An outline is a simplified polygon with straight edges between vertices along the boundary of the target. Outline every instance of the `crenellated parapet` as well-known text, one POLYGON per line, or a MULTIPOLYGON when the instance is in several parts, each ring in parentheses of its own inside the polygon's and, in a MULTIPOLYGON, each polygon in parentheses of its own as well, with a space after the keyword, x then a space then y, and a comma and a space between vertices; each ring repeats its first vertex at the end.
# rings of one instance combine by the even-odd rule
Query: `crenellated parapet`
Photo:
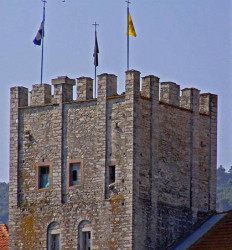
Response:
POLYGON ((81 101, 85 101, 91 99, 93 99, 93 79, 89 77, 79 77, 81 78, 77 78, 77 100, 81 101))
POLYGON ((161 85, 160 95, 160 99, 161 101, 172 105, 179 106, 180 96, 180 86, 173 82, 162 82, 161 85))
MULTIPOLYGON (((142 97, 148 98, 161 102, 159 103, 170 105, 174 107, 187 109, 193 111, 193 110, 198 111, 202 114, 209 115, 211 114, 211 106, 217 107, 217 96, 209 93, 200 94, 199 90, 195 88, 186 88, 181 90, 179 85, 173 82, 160 82, 160 80, 157 76, 149 75, 142 78, 141 88, 140 85, 140 76, 138 77, 138 88, 136 88, 136 84, 132 84, 130 88, 134 89, 142 97), (153 87, 156 91, 151 91, 153 87)), ((26 106, 37 106, 53 104, 57 104, 61 102, 79 102, 88 101, 93 99, 93 79, 89 77, 84 77, 84 76, 77 78, 77 80, 68 78, 67 76, 63 76, 52 79, 52 84, 38 84, 32 85, 32 89, 30 92, 30 100, 26 106), (76 87, 77 98, 73 98, 73 87, 76 87), (54 94, 52 94, 52 86, 54 89, 54 94)), ((106 79, 106 89, 107 97, 114 96, 118 96, 117 91, 117 76, 105 73, 98 76, 98 89, 101 89, 105 82, 101 79, 106 79)), ((130 70, 126 76, 126 79, 129 80, 129 76, 138 71, 130 70)), ((131 91, 126 88, 125 92, 131 91)))
POLYGON ((69 102, 73 101, 73 87, 76 83, 74 79, 71 79, 66 76, 62 76, 55 79, 52 79, 52 84, 54 87, 54 102, 60 102, 58 101, 65 102, 69 102))
POLYGON ((51 85, 47 84, 36 84, 32 86, 32 91, 30 93, 30 105, 35 106, 39 105, 50 104, 52 99, 51 92, 51 85))

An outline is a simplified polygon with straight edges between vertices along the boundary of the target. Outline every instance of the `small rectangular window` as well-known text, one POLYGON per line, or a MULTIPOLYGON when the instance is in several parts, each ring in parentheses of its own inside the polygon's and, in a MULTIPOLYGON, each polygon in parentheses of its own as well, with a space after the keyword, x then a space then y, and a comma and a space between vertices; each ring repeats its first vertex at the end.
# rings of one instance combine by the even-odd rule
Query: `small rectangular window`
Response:
POLYGON ((113 183, 115 183, 115 166, 109 166, 109 185, 113 183))
POLYGON ((50 234, 48 240, 48 250, 59 250, 60 248, 60 234, 50 234))
POLYGON ((38 187, 39 189, 48 188, 49 188, 50 184, 50 179, 49 166, 39 166, 39 180, 38 185, 39 183, 38 187))
POLYGON ((91 248, 91 232, 87 231, 88 232, 82 232, 83 236, 83 250, 90 250, 91 248))
POLYGON ((60 249, 59 246, 59 234, 51 234, 50 243, 50 250, 59 250, 60 249))
POLYGON ((69 182, 70 186, 79 185, 81 184, 81 163, 71 163, 69 169, 69 180, 70 178, 69 182))

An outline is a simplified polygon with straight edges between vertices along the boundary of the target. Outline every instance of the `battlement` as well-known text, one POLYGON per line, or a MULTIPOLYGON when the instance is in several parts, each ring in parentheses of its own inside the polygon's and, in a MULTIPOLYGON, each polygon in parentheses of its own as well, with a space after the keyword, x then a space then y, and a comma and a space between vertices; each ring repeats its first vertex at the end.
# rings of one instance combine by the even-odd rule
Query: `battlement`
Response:
MULTIPOLYGON (((160 101, 160 103, 169 105, 178 108, 183 108, 193 111, 199 111, 200 113, 209 115, 212 104, 215 108, 217 104, 217 96, 209 93, 200 94, 200 90, 193 88, 186 88, 181 90, 179 85, 173 82, 160 82, 160 80, 157 76, 149 75, 142 78, 141 88, 140 85, 140 72, 134 70, 126 71, 126 86, 125 94, 133 89, 134 93, 135 94, 150 100, 160 101)), ((12 88, 12 91, 19 91, 19 99, 21 104, 20 107, 31 106, 39 106, 56 104, 60 103, 77 101, 78 102, 82 102, 94 99, 93 96, 93 79, 89 77, 84 77, 84 76, 77 78, 77 80, 68 78, 67 76, 61 76, 51 80, 53 85, 47 84, 38 84, 32 85, 32 89, 30 92, 30 105, 28 101, 28 89, 23 87, 16 87, 12 88), (73 99, 73 87, 76 87, 77 97, 73 99), (52 94, 52 85, 54 89, 54 94, 52 94)), ((110 74, 104 73, 98 76, 98 97, 100 97, 101 93, 107 97, 114 97, 118 96, 117 91, 117 76, 110 74), (105 89, 103 92, 100 90, 105 89)))

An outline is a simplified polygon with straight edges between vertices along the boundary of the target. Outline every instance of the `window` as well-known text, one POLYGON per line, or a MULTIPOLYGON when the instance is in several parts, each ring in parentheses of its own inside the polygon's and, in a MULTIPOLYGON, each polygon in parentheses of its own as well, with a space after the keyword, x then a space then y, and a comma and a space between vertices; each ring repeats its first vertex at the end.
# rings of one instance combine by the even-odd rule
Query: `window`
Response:
POLYGON ((108 184, 111 185, 109 184, 115 183, 115 166, 109 166, 109 180, 108 184))
POLYGON ((51 240, 51 244, 50 249, 53 250, 59 250, 59 234, 51 234, 50 236, 51 240))
POLYGON ((50 184, 49 166, 39 166, 39 183, 38 188, 41 189, 45 188, 49 188, 50 184))
POLYGON ((74 188, 83 184, 83 160, 81 159, 69 159, 67 165, 67 174, 66 178, 67 178, 66 184, 68 188, 74 188))
POLYGON ((47 249, 50 250, 60 250, 60 231, 59 224, 55 222, 51 223, 48 227, 47 234, 47 245, 48 243, 47 249))
POLYGON ((45 162, 40 162, 36 163, 36 177, 35 175, 36 181, 36 192, 40 192, 47 191, 47 190, 52 188, 52 166, 51 162, 47 161, 45 162))
POLYGON ((116 173, 116 169, 115 165, 111 165, 107 167, 106 167, 105 184, 105 197, 106 199, 110 198, 110 197, 113 191, 114 194, 115 189, 116 173))
POLYGON ((82 232, 82 236, 83 242, 82 241, 83 250, 90 250, 91 248, 91 232, 89 231, 85 231, 87 232, 82 232))
POLYGON ((81 163, 71 163, 70 166, 69 170, 70 170, 69 176, 70 180, 70 186, 79 185, 81 184, 81 163))
POLYGON ((90 225, 90 221, 85 220, 81 222, 80 223, 78 227, 78 250, 91 250, 91 232, 92 230, 90 225))

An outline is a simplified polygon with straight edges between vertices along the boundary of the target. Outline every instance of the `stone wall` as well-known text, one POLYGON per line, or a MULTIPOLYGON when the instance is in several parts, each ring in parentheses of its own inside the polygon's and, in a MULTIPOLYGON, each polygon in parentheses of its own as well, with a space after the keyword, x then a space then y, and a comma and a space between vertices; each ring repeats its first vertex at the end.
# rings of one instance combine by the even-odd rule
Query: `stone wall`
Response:
POLYGON ((77 100, 73 100, 72 91, 75 81, 66 77, 60 77, 52 80, 55 89, 52 96, 50 84, 34 85, 30 98, 31 102, 28 106, 28 90, 22 87, 11 88, 11 129, 10 202, 10 249, 44 249, 47 243, 47 228, 55 221, 61 235, 61 249, 77 249, 80 229, 85 225, 92 230, 92 249, 166 249, 189 230, 195 223, 199 222, 199 214, 207 214, 215 210, 216 164, 217 97, 208 93, 200 95, 197 89, 184 89, 180 97, 180 87, 172 82, 162 83, 159 91, 159 77, 147 76, 142 79, 142 88, 140 92, 140 72, 134 70, 126 72, 125 94, 117 95, 117 77, 111 74, 103 74, 98 77, 98 98, 93 99, 92 78, 82 77, 77 79, 77 100), (73 162, 81 162, 81 184, 77 186, 69 186, 69 165, 73 162), (50 166, 50 188, 38 189, 38 166, 50 166), (115 184, 108 186, 109 166, 115 166, 115 184))

